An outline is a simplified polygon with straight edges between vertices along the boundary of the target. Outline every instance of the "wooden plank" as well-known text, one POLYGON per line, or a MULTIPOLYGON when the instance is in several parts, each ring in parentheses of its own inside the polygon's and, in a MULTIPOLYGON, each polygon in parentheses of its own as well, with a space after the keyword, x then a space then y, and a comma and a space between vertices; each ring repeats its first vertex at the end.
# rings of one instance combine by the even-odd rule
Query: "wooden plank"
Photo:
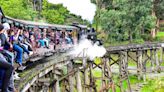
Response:
POLYGON ((81 79, 80 74, 80 70, 77 70, 76 75, 77 87, 78 92, 83 92, 82 87, 81 79))

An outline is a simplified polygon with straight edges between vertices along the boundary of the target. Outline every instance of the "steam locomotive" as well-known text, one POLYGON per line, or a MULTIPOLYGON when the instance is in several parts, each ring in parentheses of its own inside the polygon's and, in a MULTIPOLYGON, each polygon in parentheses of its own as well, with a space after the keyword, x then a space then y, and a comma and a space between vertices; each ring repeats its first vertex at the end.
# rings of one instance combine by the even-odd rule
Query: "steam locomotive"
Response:
POLYGON ((103 44, 102 40, 101 40, 97 38, 97 34, 94 29, 95 28, 91 28, 87 34, 87 39, 92 41, 94 43, 92 44, 97 44, 98 46, 102 46, 103 44))

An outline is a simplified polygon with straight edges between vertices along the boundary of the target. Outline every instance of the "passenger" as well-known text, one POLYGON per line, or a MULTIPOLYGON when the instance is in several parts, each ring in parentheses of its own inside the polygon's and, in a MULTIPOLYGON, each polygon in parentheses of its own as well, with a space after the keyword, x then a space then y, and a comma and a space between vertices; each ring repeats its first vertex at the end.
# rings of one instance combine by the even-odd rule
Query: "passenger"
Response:
POLYGON ((9 62, 6 62, 3 58, 3 56, 0 52, 0 68, 4 70, 5 71, 4 74, 2 82, 2 91, 0 92, 8 92, 9 82, 10 84, 10 79, 12 75, 14 68, 9 62))
POLYGON ((22 65, 23 61, 23 50, 24 52, 23 48, 21 48, 18 44, 18 38, 21 30, 19 28, 18 31, 16 34, 16 36, 13 30, 10 30, 9 35, 9 40, 13 45, 13 50, 17 52, 16 57, 16 63, 20 64, 19 65, 18 70, 24 70, 25 68, 26 67, 22 65))
POLYGON ((54 30, 53 29, 50 35, 50 43, 54 44, 53 45, 53 49, 56 50, 56 42, 55 37, 56 39, 55 34, 54 30))
POLYGON ((62 32, 61 30, 61 37, 63 43, 65 41, 65 37, 66 33, 64 29, 62 32))
POLYGON ((46 36, 49 40, 53 39, 52 37, 52 33, 54 36, 54 31, 50 28, 48 28, 46 36))
POLYGON ((36 40, 33 34, 31 34, 30 36, 30 40, 32 47, 33 52, 34 51, 35 54, 36 50, 36 40))
POLYGON ((61 32, 61 39, 60 37, 61 40, 60 41, 62 46, 61 46, 63 50, 65 47, 65 43, 66 31, 64 28, 61 32))
POLYGON ((71 43, 74 44, 73 37, 72 36, 72 32, 68 32, 68 36, 71 40, 71 43))
MULTIPOLYGON (((31 47, 29 45, 25 44, 25 38, 23 34, 23 30, 20 30, 20 33, 18 37, 18 46, 19 44, 20 48, 21 46, 25 53, 26 52, 30 57, 33 53, 29 51, 29 47, 31 47)), ((27 43, 27 42, 26 41, 26 43, 27 43)))
POLYGON ((56 39, 56 45, 59 45, 60 43, 60 37, 61 35, 59 31, 56 31, 55 35, 56 39))
MULTIPOLYGON (((6 37, 7 39, 8 37, 8 32, 6 32, 10 29, 10 25, 7 23, 5 23, 3 24, 4 28, 4 33, 6 37)), ((8 38, 8 40, 9 40, 9 39, 8 38)))
POLYGON ((50 35, 50 41, 55 44, 55 32, 53 30, 50 35))
MULTIPOLYGON (((0 67, 2 70, 3 68, 5 72, 4 73, 2 85, 2 92, 7 92, 9 85, 10 80, 13 72, 14 68, 11 63, 12 63, 13 62, 8 63, 10 62, 7 62, 6 57, 5 59, 3 55, 4 53, 8 55, 8 53, 5 53, 4 50, 4 46, 7 42, 7 40, 5 34, 3 33, 4 27, 4 26, 0 24, 0 67)), ((14 89, 14 85, 12 88, 14 89)), ((13 82, 14 81, 10 82, 13 83, 13 82)))
POLYGON ((4 27, 1 23, 0 26, 0 38, 2 42, 1 43, 2 46, 6 49, 7 49, 12 46, 7 40, 6 35, 4 33, 5 29, 4 31, 4 27))
POLYGON ((45 43, 46 48, 49 48, 49 41, 50 41, 46 36, 42 38, 44 39, 43 40, 45 43))
POLYGON ((37 43, 38 42, 37 48, 38 47, 43 47, 44 49, 45 45, 45 41, 44 43, 43 38, 41 34, 41 30, 37 28, 35 28, 34 32, 34 36, 37 43))
POLYGON ((66 39, 66 43, 70 45, 72 44, 72 42, 68 34, 66 34, 65 39, 66 39))
POLYGON ((38 45, 39 47, 43 47, 44 49, 45 45, 45 40, 44 42, 43 38, 40 38, 38 42, 39 44, 38 45))
POLYGON ((47 37, 47 31, 48 30, 44 29, 43 36, 43 40, 45 43, 46 48, 49 48, 49 41, 50 41, 47 37))
MULTIPOLYGON (((7 40, 6 35, 5 37, 4 31, 7 31, 9 29, 5 29, 5 26, 2 27, 4 27, 1 32, 0 35, 1 45, 4 49, 2 54, 6 56, 7 57, 7 61, 8 59, 10 63, 13 63, 14 59, 14 57, 13 53, 12 53, 8 51, 11 47, 12 49, 12 44, 10 44, 7 40)), ((1 26, 2 26, 2 25, 1 24, 1 26)))
POLYGON ((32 47, 31 43, 30 45, 30 41, 29 32, 26 30, 23 31, 24 40, 24 44, 25 44, 29 47, 27 48, 28 50, 33 52, 32 47))

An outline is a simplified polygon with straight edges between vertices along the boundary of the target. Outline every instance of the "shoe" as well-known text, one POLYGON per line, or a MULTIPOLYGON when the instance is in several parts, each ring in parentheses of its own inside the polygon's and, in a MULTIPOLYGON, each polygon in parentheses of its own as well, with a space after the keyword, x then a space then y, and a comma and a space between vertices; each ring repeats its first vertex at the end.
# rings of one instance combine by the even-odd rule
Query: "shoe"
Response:
POLYGON ((18 74, 15 70, 14 75, 19 75, 19 72, 18 74))
POLYGON ((33 52, 31 50, 29 53, 29 56, 32 56, 33 54, 33 52))
POLYGON ((18 75, 20 74, 16 73, 14 75, 14 80, 20 80, 20 77, 18 75))
POLYGON ((21 71, 25 70, 26 66, 21 66, 17 69, 20 71, 21 71))

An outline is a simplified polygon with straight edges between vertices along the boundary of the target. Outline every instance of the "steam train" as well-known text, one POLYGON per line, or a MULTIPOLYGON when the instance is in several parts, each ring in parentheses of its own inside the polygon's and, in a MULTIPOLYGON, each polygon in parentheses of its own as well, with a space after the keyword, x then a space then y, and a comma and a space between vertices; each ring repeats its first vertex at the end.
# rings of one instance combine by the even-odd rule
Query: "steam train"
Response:
POLYGON ((102 40, 97 38, 97 34, 94 28, 92 28, 88 31, 87 35, 87 39, 92 41, 94 43, 92 44, 97 44, 98 46, 102 46, 103 44, 102 40))
MULTIPOLYGON (((70 31, 74 32, 72 33, 76 35, 73 36, 76 36, 78 40, 79 41, 82 35, 86 35, 86 38, 90 40, 94 43, 99 44, 97 45, 102 45, 102 41, 98 39, 97 40, 97 35, 94 29, 94 28, 87 29, 89 28, 85 25, 82 25, 77 23, 73 23, 71 26, 65 25, 50 24, 44 23, 35 22, 22 20, 16 19, 6 16, 4 16, 3 11, 0 8, 0 12, 1 14, 2 12, 3 16, 1 20, 1 23, 6 23, 6 22, 10 24, 11 27, 15 26, 18 27, 22 27, 26 29, 31 30, 36 27, 37 27, 42 30, 46 28, 47 29, 51 28, 53 32, 54 31, 62 31, 64 28, 66 31, 70 31)), ((3 79, 3 75, 5 71, 2 69, 0 69, 0 90, 1 88, 3 79)))

